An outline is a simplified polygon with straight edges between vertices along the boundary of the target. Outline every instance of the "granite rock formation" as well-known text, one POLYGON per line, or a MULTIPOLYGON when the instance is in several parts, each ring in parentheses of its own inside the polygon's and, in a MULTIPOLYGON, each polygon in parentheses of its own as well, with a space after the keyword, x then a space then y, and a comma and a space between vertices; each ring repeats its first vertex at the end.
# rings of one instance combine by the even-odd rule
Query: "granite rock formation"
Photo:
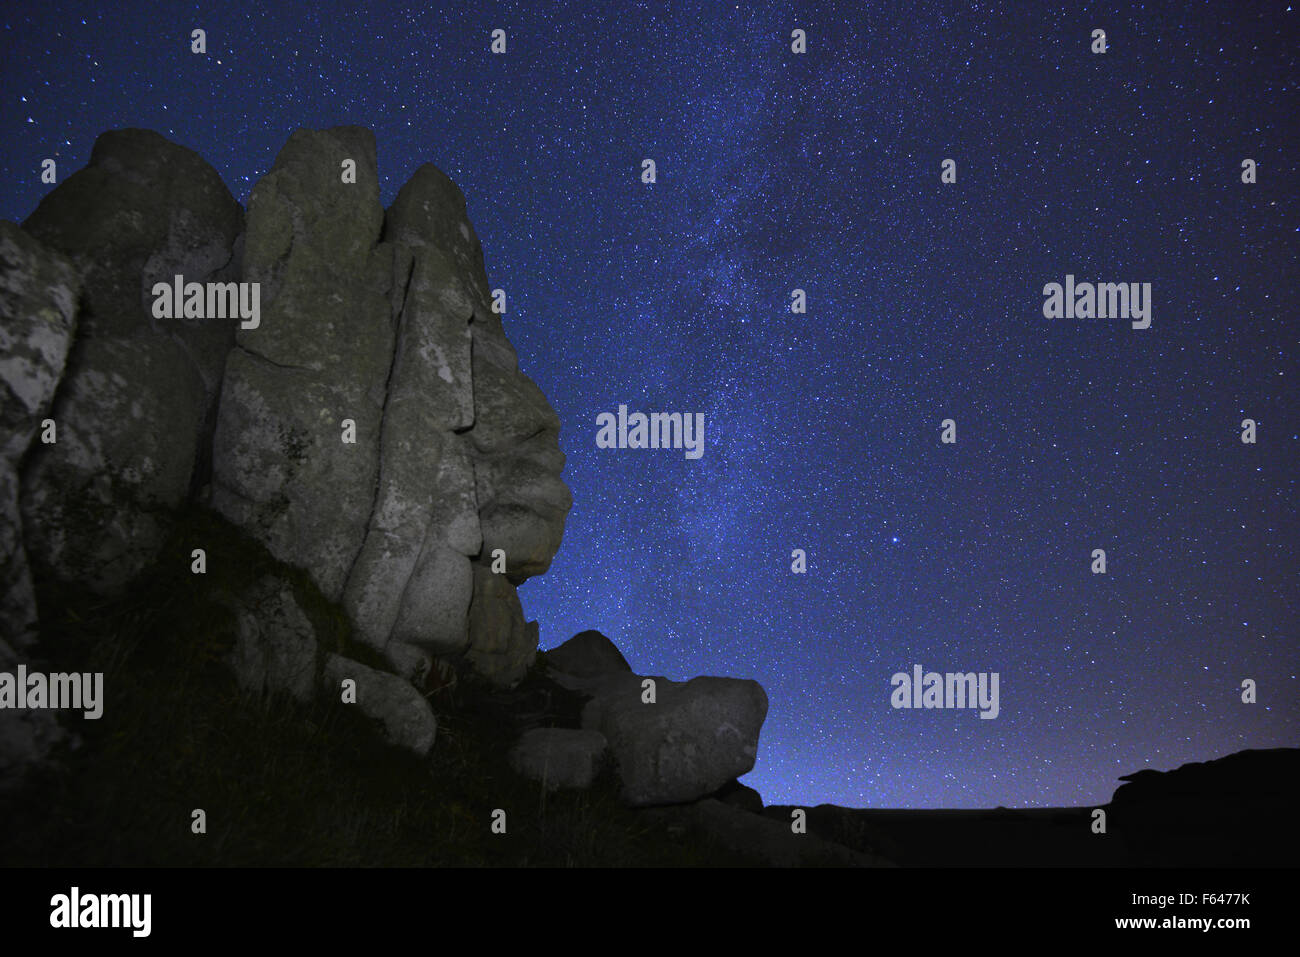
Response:
MULTIPOLYGON (((29 564, 46 579, 117 596, 153 562, 191 558, 159 554, 180 508, 209 507, 309 579, 350 617, 352 634, 395 674, 342 658, 320 645, 286 581, 269 574, 247 595, 229 596, 237 633, 229 664, 244 689, 307 698, 351 676, 358 688, 358 708, 380 721, 391 741, 423 753, 431 746, 437 721, 416 687, 437 657, 470 668, 500 687, 517 683, 536 657, 538 628, 525 618, 516 587, 550 567, 572 499, 562 480, 557 416, 519 365, 493 305, 480 246, 458 187, 432 165, 419 168, 386 211, 380 203, 375 138, 363 128, 296 131, 242 208, 200 156, 144 129, 111 131, 97 139, 88 166, 55 187, 22 226, 0 224, 0 533, 0 664, 37 660, 37 616, 29 564), (206 308, 169 314, 158 307, 155 284, 174 282, 206 289, 206 308), (212 314, 213 289, 252 293, 257 315, 212 314), (53 420, 57 441, 32 441, 45 418, 53 420)), ((12 739, 14 763, 31 764, 58 729, 39 713, 3 714, 0 738, 12 739)))
MULTIPOLYGON (((563 481, 558 418, 537 386, 520 371, 487 282, 482 252, 459 189, 433 165, 419 167, 386 210, 381 203, 375 140, 364 128, 295 131, 241 209, 214 170, 195 154, 145 130, 116 131, 99 137, 88 166, 51 191, 22 228, 3 224, 0 379, 9 394, 0 423, 0 559, 5 566, 3 663, 33 656, 35 609, 26 555, 44 578, 112 596, 130 586, 152 562, 190 562, 191 554, 159 553, 180 508, 208 507, 270 554, 235 593, 215 593, 234 623, 226 663, 246 693, 341 700, 376 722, 389 742, 423 756, 434 745, 438 724, 427 699, 429 676, 459 662, 505 696, 526 676, 537 655, 538 625, 525 618, 517 587, 550 568, 572 500, 563 481), (174 287, 206 289, 206 307, 183 319, 158 308, 155 286, 174 287), (316 632, 319 599, 348 620, 350 637, 325 640, 316 632), (213 289, 231 290, 230 304, 257 303, 253 312, 212 314, 213 289), (57 442, 32 442, 45 416, 57 423, 57 442)), ((768 698, 756 682, 708 677, 679 682, 637 675, 609 639, 592 630, 549 653, 551 699, 573 705, 565 727, 525 727, 508 759, 517 771, 550 787, 589 788, 607 761, 616 769, 624 801, 633 806, 684 804, 712 796, 753 767, 768 698)), ((58 723, 1 715, 11 763, 32 764, 59 734, 58 723)), ((741 809, 720 803, 700 812, 720 820, 741 809)), ((737 834, 762 825, 740 818, 737 834)), ((742 792, 741 806, 762 802, 742 792)))

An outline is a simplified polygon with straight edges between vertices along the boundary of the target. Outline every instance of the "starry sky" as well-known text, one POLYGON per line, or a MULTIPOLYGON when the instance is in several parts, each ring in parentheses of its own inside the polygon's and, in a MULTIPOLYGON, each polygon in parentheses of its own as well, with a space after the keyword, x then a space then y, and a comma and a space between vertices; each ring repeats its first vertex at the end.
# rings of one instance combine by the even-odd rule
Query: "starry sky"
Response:
POLYGON ((40 160, 56 158, 62 178, 87 162, 95 136, 108 128, 149 127, 202 154, 242 203, 294 128, 362 124, 376 131, 385 204, 420 164, 433 161, 463 188, 493 286, 507 290, 506 334, 560 416, 574 506, 552 570, 519 592, 547 648, 588 627, 609 634, 640 674, 752 676, 771 701, 750 783, 768 802, 914 808, 1096 804, 1110 797, 1118 775, 1256 748, 1300 745, 1297 468, 1300 427, 1297 285, 1300 15, 1286 2, 1131 4, 630 2, 371 4, 322 11, 300 4, 140 2, 123 5, 9 2, 1 14, 0 217, 22 221, 45 195, 40 160), (1001 714, 890 708, 890 676, 920 663, 926 670, 999 672, 1001 714), (1070 273, 1079 280, 1152 283, 1152 327, 1136 331, 1123 319, 1044 319, 1042 287, 1070 273), (622 404, 635 411, 704 412, 706 453, 597 449, 595 417, 622 404), (189 53, 193 28, 207 30, 207 56, 189 53), (1092 549, 1106 549, 1108 574, 1091 574, 1092 549), (957 421, 957 444, 940 444, 942 419, 957 421), (1240 702, 1242 679, 1258 682, 1258 704, 1240 702), (1240 442, 1242 418, 1258 422, 1257 444, 1240 442), (790 312, 792 289, 807 290, 807 314, 790 312), (507 30, 507 54, 488 51, 495 28, 507 30), (1257 184, 1241 183, 1242 159, 1258 162, 1257 184), (1090 53, 1092 30, 1105 29, 1109 52, 1090 53), (807 54, 790 52, 793 29, 807 31, 807 54), (794 548, 807 550, 807 574, 791 573, 794 548), (943 159, 956 160, 957 183, 940 183, 943 159), (656 161, 657 183, 640 182, 643 159, 656 161))

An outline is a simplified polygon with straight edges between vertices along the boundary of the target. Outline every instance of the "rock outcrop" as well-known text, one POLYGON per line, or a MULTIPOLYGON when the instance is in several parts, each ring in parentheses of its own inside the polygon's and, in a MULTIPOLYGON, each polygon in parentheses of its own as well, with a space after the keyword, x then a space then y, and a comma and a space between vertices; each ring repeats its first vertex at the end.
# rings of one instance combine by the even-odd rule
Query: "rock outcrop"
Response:
MULTIPOLYGON (((460 190, 434 166, 422 165, 384 210, 373 134, 356 126, 294 132, 242 209, 209 164, 148 130, 115 130, 97 139, 89 165, 52 190, 22 227, 0 223, 0 624, 0 671, 40 660, 33 569, 49 584, 71 584, 111 598, 173 561, 206 576, 208 562, 250 561, 237 584, 193 584, 207 611, 228 613, 233 629, 220 653, 244 693, 337 702, 362 714, 390 744, 423 757, 436 745, 439 724, 426 695, 454 687, 457 663, 488 681, 484 700, 507 701, 516 741, 506 757, 513 770, 548 790, 592 788, 606 768, 615 772, 623 801, 764 865, 870 865, 878 861, 763 818, 761 797, 735 780, 753 768, 768 698, 757 682, 704 676, 683 682, 637 675, 608 637, 587 630, 546 655, 550 676, 527 675, 537 656, 538 624, 527 620, 516 588, 550 568, 572 500, 563 482, 558 417, 538 387, 519 370, 460 190), (182 507, 211 508, 200 527, 234 542, 186 543, 176 555, 160 553, 182 507), (159 309, 159 288, 168 290, 170 309, 159 309)), ((72 735, 48 709, 0 712, 0 789, 14 786, 72 735)))
POLYGON ((267 545, 275 556, 305 568, 328 598, 343 601, 362 640, 394 661, 409 661, 411 646, 431 656, 466 656, 476 669, 501 685, 516 682, 534 660, 537 626, 526 622, 514 586, 546 570, 559 544, 571 497, 559 477, 558 419, 534 384, 522 374, 491 303, 480 247, 458 188, 432 166, 421 167, 385 213, 379 203, 374 140, 365 129, 296 132, 250 197, 244 263, 245 280, 262 282, 264 315, 259 328, 240 330, 227 367, 214 446, 213 506, 267 545), (339 169, 349 161, 356 165, 356 182, 344 182, 339 169))
MULTIPOLYGON (((173 510, 192 499, 212 506, 286 563, 306 570, 326 597, 343 604, 362 640, 408 671, 420 656, 462 657, 497 684, 521 678, 536 654, 537 627, 525 619, 515 587, 550 567, 572 499, 562 480, 557 417, 535 385, 522 373, 493 306, 480 248, 459 189, 433 166, 420 167, 386 212, 380 203, 375 142, 367 129, 296 131, 250 197, 247 217, 208 163, 148 130, 114 131, 97 139, 90 164, 53 190, 21 229, 6 227, 14 290, 6 304, 5 368, 14 368, 32 348, 48 348, 43 395, 21 395, 28 428, 39 397, 59 427, 58 443, 36 447, 15 474, 26 439, 5 454, 0 493, 20 500, 25 532, 8 509, 5 562, 21 542, 53 576, 113 594, 155 559, 173 510), (154 283, 257 283, 260 307, 256 323, 233 317, 158 318, 153 307, 154 283), (35 288, 61 290, 64 343, 25 344, 19 318, 40 307, 21 299, 35 288), (33 257, 41 244, 62 258, 64 278, 46 281, 33 257)), ((5 574, 21 605, 23 574, 5 574)), ((16 609, 5 616, 20 631, 31 629, 16 609)))
MULTIPOLYGON (((179 508, 207 505, 268 549, 278 562, 304 570, 325 599, 345 609, 354 637, 380 654, 395 675, 335 656, 320 644, 287 582, 272 573, 232 600, 235 648, 227 661, 244 689, 308 699, 347 673, 357 684, 359 709, 379 720, 391 740, 423 754, 432 744, 437 721, 418 689, 436 657, 461 662, 500 687, 523 677, 536 655, 538 625, 526 619, 515 587, 547 570, 560 542, 571 497, 562 480, 557 415, 521 370, 494 306, 479 245, 458 187, 431 165, 419 168, 386 212, 380 203, 375 138, 360 127, 294 133, 250 198, 247 214, 201 157, 146 130, 112 131, 97 139, 89 164, 52 190, 22 226, 0 224, 0 383, 6 394, 0 417, 0 663, 32 658, 37 615, 29 563, 50 579, 115 597, 157 559, 189 562, 190 555, 159 556, 179 508), (159 309, 155 285, 176 286, 205 289, 197 309, 159 309), (257 303, 255 316, 211 308, 216 303, 257 303), (56 441, 31 441, 44 418, 52 420, 56 441)), ((46 751, 58 724, 37 712, 4 723, 15 755, 46 751)))
MULTIPOLYGON (((0 382, 8 392, 0 423, 0 559, 5 571, 0 667, 31 653, 36 613, 26 556, 42 575, 112 597, 155 561, 190 563, 191 553, 160 555, 179 507, 209 506, 258 557, 238 587, 204 593, 229 610, 234 629, 226 663, 245 692, 338 700, 373 720, 390 743, 423 756, 435 745, 438 723, 425 695, 455 661, 486 679, 496 696, 533 696, 543 710, 519 716, 510 765, 550 789, 591 787, 602 767, 612 763, 628 805, 684 805, 730 794, 736 805, 707 800, 690 812, 721 831, 755 841, 767 822, 741 809, 762 801, 734 781, 753 767, 768 698, 756 682, 708 676, 682 682, 636 675, 616 647, 599 632, 584 632, 548 654, 551 678, 519 686, 537 654, 538 626, 525 617, 516 587, 550 568, 572 500, 563 481, 558 418, 537 386, 520 371, 486 277, 482 251, 458 188, 432 165, 419 168, 386 211, 381 204, 375 138, 361 127, 295 132, 242 209, 203 159, 153 133, 131 129, 102 135, 87 166, 52 191, 23 226, 0 229, 0 382), (171 289, 207 292, 177 314, 156 307, 155 284, 171 289), (566 727, 538 727, 537 715, 563 701, 566 727), (210 311, 214 289, 253 312, 210 311), (350 627, 325 641, 316 631, 342 615, 350 627), (32 442, 46 417, 55 421, 57 442, 32 442)), ((0 727, 0 767, 36 764, 62 732, 55 719, 39 711, 0 727)), ((772 852, 773 862, 795 861, 788 851, 772 852)))

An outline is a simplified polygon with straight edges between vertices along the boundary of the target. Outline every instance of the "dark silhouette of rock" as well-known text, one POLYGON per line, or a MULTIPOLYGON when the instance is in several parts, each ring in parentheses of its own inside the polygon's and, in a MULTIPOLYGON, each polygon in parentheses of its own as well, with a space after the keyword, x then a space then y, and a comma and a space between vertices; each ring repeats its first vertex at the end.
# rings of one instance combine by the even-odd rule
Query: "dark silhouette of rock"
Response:
POLYGON ((757 814, 762 813, 764 807, 761 795, 758 791, 741 783, 737 779, 724 784, 712 797, 728 805, 757 814))
POLYGON ((582 679, 590 679, 618 673, 630 673, 632 669, 624 657, 611 640, 597 630, 587 630, 576 635, 557 647, 546 652, 546 663, 553 669, 564 674, 582 679))
POLYGON ((1165 772, 1147 769, 1120 776, 1119 780, 1127 782, 1116 789, 1110 803, 1116 808, 1154 801, 1167 801, 1188 798, 1253 799, 1294 794, 1300 785, 1300 749, 1277 748, 1261 750, 1249 749, 1206 762, 1191 762, 1165 772))

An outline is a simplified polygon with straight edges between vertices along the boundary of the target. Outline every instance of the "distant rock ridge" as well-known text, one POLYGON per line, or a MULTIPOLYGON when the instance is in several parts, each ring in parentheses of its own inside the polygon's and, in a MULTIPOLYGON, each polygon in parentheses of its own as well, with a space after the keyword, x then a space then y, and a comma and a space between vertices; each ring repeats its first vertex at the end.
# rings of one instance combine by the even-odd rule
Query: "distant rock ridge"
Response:
POLYGON ((1119 780, 1126 782, 1116 789, 1110 803, 1115 806, 1135 805, 1147 801, 1164 801, 1189 796, 1204 798, 1244 796, 1252 798, 1292 796, 1300 786, 1300 748, 1275 748, 1271 749, 1248 749, 1205 762, 1190 762, 1168 771, 1145 769, 1120 776, 1119 780))
POLYGON ((1145 769, 1120 777, 1125 783, 1116 789, 1109 806, 1110 826, 1127 844, 1135 862, 1165 866, 1293 866, 1300 855, 1300 825, 1294 813, 1295 794, 1300 786, 1300 748, 1248 749, 1205 762, 1191 762, 1166 772, 1145 769))

